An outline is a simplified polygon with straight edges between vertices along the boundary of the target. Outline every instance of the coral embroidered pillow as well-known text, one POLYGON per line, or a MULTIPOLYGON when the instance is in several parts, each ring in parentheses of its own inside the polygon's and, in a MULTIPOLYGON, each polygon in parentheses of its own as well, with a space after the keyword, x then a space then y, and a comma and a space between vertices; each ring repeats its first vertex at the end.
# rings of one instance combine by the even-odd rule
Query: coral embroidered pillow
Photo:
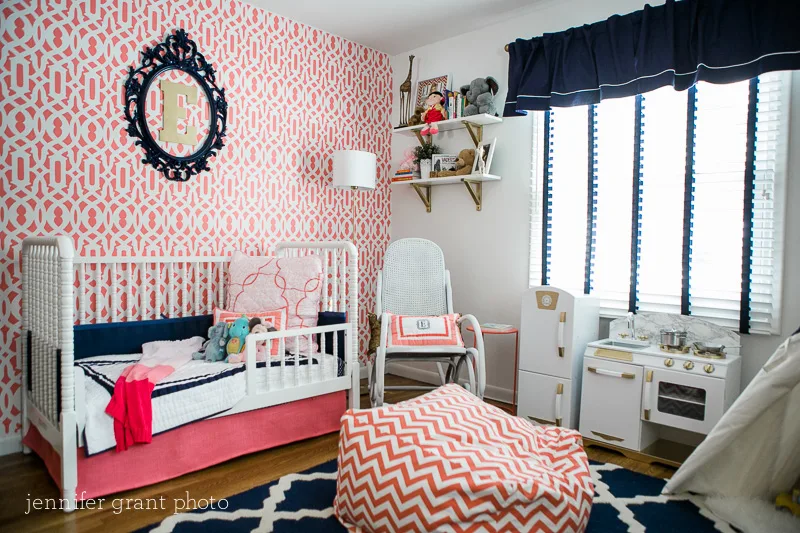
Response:
POLYGON ((457 322, 460 316, 459 314, 452 314, 437 316, 405 316, 386 313, 390 321, 390 333, 388 341, 388 347, 408 346, 453 346, 464 347, 464 343, 459 330, 457 322))
MULTIPOLYGON (((286 309, 284 308, 271 311, 267 311, 251 313, 244 313, 215 308, 214 311, 214 324, 221 322, 229 324, 239 318, 244 314, 251 320, 255 318, 261 319, 262 323, 268 326, 270 325, 277 330, 282 330, 285 328, 286 316, 286 309)), ((265 361, 267 356, 266 342, 261 342, 257 348, 257 361, 265 361)), ((279 339, 273 339, 270 343, 269 352, 269 356, 277 356, 279 353, 279 339)), ((245 354, 244 350, 239 354, 231 354, 228 358, 228 362, 235 363, 245 361, 245 354)))
POLYGON ((322 264, 320 258, 315 255, 292 258, 280 258, 273 256, 248 256, 236 250, 231 260, 229 270, 229 283, 227 305, 228 310, 246 314, 283 308, 287 309, 286 328, 315 327, 317 323, 322 284, 322 264))

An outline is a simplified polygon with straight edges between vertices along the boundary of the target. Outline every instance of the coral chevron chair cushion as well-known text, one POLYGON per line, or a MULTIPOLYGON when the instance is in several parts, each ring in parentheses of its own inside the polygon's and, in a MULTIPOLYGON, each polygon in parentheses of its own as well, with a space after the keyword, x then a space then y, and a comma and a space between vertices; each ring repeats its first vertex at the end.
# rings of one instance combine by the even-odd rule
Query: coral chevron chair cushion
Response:
POLYGON ((413 400, 371 410, 349 411, 343 416, 339 444, 337 487, 333 510, 340 522, 351 531, 379 532, 416 531, 505 531, 579 532, 585 530, 591 510, 593 491, 588 462, 579 433, 573 430, 534 425, 483 402, 459 386, 452 383, 413 400))

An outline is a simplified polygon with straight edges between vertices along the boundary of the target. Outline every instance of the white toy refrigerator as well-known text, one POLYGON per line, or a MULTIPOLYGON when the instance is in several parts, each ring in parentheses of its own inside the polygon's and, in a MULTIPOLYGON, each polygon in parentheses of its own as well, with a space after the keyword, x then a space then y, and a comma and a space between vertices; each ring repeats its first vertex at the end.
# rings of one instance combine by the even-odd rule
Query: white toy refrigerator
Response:
POLYGON ((576 294, 550 286, 533 287, 523 294, 521 314, 519 373, 517 383, 518 415, 540 424, 547 424, 578 429, 583 355, 588 342, 598 340, 599 328, 599 302, 588 295, 576 294))

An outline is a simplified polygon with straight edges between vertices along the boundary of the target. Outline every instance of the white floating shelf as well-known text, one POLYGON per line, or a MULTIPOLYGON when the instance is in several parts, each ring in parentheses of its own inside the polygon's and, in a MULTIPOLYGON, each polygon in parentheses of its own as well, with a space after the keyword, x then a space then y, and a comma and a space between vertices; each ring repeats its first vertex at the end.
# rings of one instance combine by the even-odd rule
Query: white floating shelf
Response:
POLYGON ((415 190, 425 207, 427 212, 431 212, 432 206, 432 186, 458 184, 464 184, 478 211, 482 209, 482 182, 498 181, 502 178, 496 175, 484 174, 468 174, 470 175, 454 176, 438 178, 417 179, 398 182, 393 182, 392 185, 410 185, 415 190))
MULTIPOLYGON (((447 131, 466 128, 466 124, 478 126, 484 126, 503 122, 502 118, 487 114, 474 115, 441 121, 436 123, 440 131, 447 131)), ((420 125, 409 126, 392 130, 396 134, 401 134, 413 136, 419 131, 426 127, 425 123, 420 125)))
POLYGON ((502 178, 496 175, 486 174, 471 174, 467 175, 463 175, 437 178, 417 179, 396 182, 392 182, 392 186, 399 185, 422 185, 429 186, 462 183, 466 181, 471 182, 479 182, 498 181, 502 178))

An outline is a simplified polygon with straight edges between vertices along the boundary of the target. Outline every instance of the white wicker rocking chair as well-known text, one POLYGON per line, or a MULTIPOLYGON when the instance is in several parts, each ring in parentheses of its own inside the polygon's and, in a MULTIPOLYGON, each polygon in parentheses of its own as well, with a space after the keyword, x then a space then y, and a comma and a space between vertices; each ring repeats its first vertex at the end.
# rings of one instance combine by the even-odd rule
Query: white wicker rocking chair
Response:
POLYGON ((479 323, 473 315, 463 315, 459 321, 459 326, 465 321, 473 326, 477 347, 461 348, 428 346, 387 348, 389 331, 389 321, 385 313, 416 316, 434 316, 454 313, 449 270, 445 269, 444 257, 440 248, 432 241, 416 238, 408 238, 396 241, 389 246, 384 257, 384 268, 378 274, 375 314, 381 318, 380 344, 377 349, 375 359, 370 369, 369 389, 372 406, 377 408, 383 404, 384 390, 429 390, 436 387, 412 386, 384 386, 384 375, 388 363, 401 361, 436 362, 441 383, 458 382, 461 371, 466 367, 469 380, 469 390, 483 399, 485 386, 485 365, 483 340, 479 323))

